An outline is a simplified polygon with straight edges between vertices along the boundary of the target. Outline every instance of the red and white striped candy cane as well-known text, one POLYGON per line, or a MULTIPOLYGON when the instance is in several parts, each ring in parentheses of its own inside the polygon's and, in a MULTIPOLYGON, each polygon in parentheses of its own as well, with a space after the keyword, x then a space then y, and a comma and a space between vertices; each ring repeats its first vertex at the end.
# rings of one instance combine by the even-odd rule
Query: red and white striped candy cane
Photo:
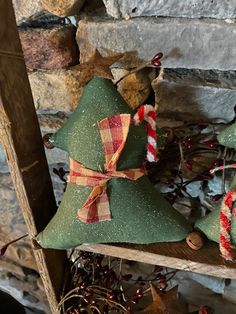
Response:
POLYGON ((218 171, 221 171, 227 169, 234 169, 236 168, 236 164, 232 164, 230 165, 224 165, 217 167, 214 168, 210 170, 211 175, 212 174, 218 171))
POLYGON ((133 120, 135 125, 136 125, 140 124, 143 120, 147 121, 148 125, 147 124, 148 134, 148 138, 147 155, 147 159, 149 162, 153 162, 157 160, 157 141, 156 124, 157 116, 155 108, 151 105, 142 105, 134 116, 133 120))
POLYGON ((230 234, 231 228, 232 213, 233 209, 233 203, 235 202, 236 198, 236 189, 235 189, 226 193, 226 194, 221 205, 220 216, 220 251, 224 259, 232 261, 233 260, 231 252, 231 238, 230 234))
MULTIPOLYGON (((222 257, 226 260, 232 261, 233 260, 231 252, 231 224, 233 212, 234 211, 233 204, 236 200, 236 189, 234 189, 228 192, 227 192, 223 199, 220 210, 220 237, 219 241, 220 245, 220 250, 222 257)), ((214 173, 225 169, 236 168, 236 164, 233 164, 229 165, 224 165, 210 170, 210 173, 214 173)))

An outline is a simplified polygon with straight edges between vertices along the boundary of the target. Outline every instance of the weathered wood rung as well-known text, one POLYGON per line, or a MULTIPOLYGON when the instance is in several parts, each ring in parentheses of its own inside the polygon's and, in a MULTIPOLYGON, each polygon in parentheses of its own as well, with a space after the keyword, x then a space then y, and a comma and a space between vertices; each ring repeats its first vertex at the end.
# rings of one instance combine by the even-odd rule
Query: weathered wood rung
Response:
MULTIPOLYGON (((79 246, 79 249, 83 250, 121 258, 150 264, 163 266, 186 271, 190 271, 202 274, 225 278, 236 279, 236 263, 227 262, 220 256, 218 244, 208 241, 200 250, 196 251, 189 248, 187 244, 184 242, 172 243, 164 243, 143 245, 121 244, 111 245, 105 244, 83 245, 79 246)), ((234 257, 236 258, 236 250, 233 250, 234 257)))

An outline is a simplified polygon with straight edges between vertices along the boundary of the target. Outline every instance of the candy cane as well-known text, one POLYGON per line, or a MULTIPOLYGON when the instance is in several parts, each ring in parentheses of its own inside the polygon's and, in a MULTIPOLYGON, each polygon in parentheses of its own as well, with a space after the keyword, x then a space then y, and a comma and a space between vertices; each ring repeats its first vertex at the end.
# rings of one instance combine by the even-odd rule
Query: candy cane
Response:
POLYGON ((211 169, 210 172, 212 174, 218 171, 221 171, 225 169, 234 169, 236 168, 236 164, 232 164, 230 165, 224 165, 211 169))
MULTIPOLYGON (((223 199, 220 210, 220 237, 219 241, 220 245, 220 251, 223 258, 227 260, 231 261, 233 260, 231 252, 231 238, 230 234, 231 230, 231 225, 232 215, 234 211, 233 204, 236 200, 236 189, 235 189, 226 193, 226 194, 223 199)), ((232 169, 236 168, 236 164, 232 164, 230 165, 225 165, 211 169, 210 172, 212 174, 218 171, 221 171, 227 169, 232 169)))
POLYGON ((220 251, 224 259, 232 261, 233 260, 231 252, 231 238, 230 234, 231 228, 232 213, 233 209, 233 204, 236 199, 236 189, 235 189, 226 193, 223 200, 220 211, 220 251))
POLYGON ((147 121, 148 125, 147 124, 148 134, 147 157, 148 162, 153 162, 157 160, 157 140, 156 127, 156 123, 157 117, 155 108, 151 105, 142 105, 135 115, 133 119, 135 125, 136 125, 140 124, 143 120, 147 121))

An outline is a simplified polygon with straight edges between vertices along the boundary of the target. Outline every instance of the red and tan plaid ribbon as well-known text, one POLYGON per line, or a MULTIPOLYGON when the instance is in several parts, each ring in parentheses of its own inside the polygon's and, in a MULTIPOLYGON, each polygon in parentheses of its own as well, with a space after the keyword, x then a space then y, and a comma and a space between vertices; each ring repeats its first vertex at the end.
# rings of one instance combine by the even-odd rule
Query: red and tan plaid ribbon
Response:
POLYGON ((68 182, 84 186, 90 186, 94 188, 83 205, 78 211, 77 214, 80 221, 87 223, 92 223, 109 220, 111 219, 111 212, 110 212, 108 196, 106 190, 108 181, 113 178, 126 178, 130 180, 136 180, 145 174, 145 170, 143 168, 123 170, 124 171, 116 171, 116 166, 127 139, 131 118, 129 114, 123 114, 119 115, 114 115, 106 118, 99 122, 98 125, 101 137, 106 161, 105 166, 105 172, 103 173, 86 168, 80 163, 70 158, 70 173, 68 178, 68 182))

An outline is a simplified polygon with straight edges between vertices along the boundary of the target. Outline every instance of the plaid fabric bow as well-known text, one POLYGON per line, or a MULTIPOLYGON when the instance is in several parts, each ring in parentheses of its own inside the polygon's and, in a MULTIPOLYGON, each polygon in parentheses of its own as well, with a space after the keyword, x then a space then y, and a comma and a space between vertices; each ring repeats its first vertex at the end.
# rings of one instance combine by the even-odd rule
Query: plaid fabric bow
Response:
POLYGON ((110 212, 108 196, 106 192, 108 181, 113 178, 126 178, 130 180, 136 180, 145 174, 145 170, 141 168, 137 169, 130 169, 121 171, 117 171, 116 168, 117 162, 125 145, 130 126, 131 118, 129 114, 122 114, 118 115, 114 115, 101 120, 98 124, 99 131, 101 136, 105 158, 105 172, 103 173, 92 170, 85 167, 80 163, 70 158, 70 173, 68 177, 68 182, 84 186, 91 186, 93 189, 82 207, 78 210, 77 215, 82 222, 88 223, 92 223, 109 220, 111 219, 111 212, 110 212))

